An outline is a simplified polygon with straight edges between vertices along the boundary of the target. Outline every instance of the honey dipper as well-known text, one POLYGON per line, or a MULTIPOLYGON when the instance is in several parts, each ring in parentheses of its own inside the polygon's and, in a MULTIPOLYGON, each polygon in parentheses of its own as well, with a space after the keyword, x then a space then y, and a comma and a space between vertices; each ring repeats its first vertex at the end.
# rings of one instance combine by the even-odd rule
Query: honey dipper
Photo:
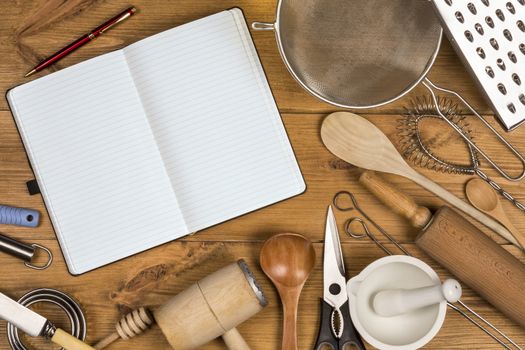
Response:
POLYGON ((151 327, 154 321, 151 313, 148 309, 141 307, 124 316, 115 326, 116 331, 97 343, 94 347, 95 349, 100 350, 105 348, 115 341, 119 339, 127 340, 142 333, 144 331, 151 327))

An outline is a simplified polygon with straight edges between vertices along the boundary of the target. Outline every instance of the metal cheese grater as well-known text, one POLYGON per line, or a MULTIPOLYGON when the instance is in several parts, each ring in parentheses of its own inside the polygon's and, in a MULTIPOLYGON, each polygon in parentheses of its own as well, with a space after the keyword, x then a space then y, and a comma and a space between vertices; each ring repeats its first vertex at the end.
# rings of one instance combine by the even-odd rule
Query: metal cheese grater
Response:
POLYGON ((508 131, 512 130, 525 121, 525 0, 432 0, 436 9, 446 33, 457 52, 480 86, 495 113, 508 131))

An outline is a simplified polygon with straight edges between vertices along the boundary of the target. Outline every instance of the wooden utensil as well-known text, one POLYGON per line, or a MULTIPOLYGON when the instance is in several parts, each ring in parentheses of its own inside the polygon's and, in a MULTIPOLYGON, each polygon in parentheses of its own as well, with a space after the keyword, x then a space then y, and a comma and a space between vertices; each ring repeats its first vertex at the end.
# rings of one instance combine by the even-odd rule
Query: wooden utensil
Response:
POLYGON ((260 253, 260 264, 265 274, 271 279, 278 291, 282 302, 284 315, 282 349, 285 350, 297 350, 297 312, 299 299, 301 291, 313 268, 315 263, 315 252, 311 241, 301 235, 292 233, 284 233, 273 236, 264 243, 260 253))
POLYGON ((360 177, 359 181, 384 203, 397 213, 413 221, 412 216, 416 213, 428 213, 425 225, 415 240, 416 245, 494 306, 525 328, 525 266, 514 256, 476 228, 469 222, 449 207, 443 206, 433 216, 428 209, 419 206, 408 196, 373 172, 365 171, 360 177))
POLYGON ((525 247, 525 235, 516 228, 509 219, 504 210, 496 192, 486 181, 478 178, 475 178, 468 181, 465 189, 466 195, 470 203, 475 207, 498 221, 507 228, 524 250, 525 247))
POLYGON ((172 298, 163 305, 150 311, 144 308, 140 308, 123 317, 116 325, 116 333, 109 335, 94 346, 98 350, 103 349, 116 340, 121 339, 127 340, 142 333, 155 322, 158 326, 174 350, 191 350, 199 348, 208 342, 221 336, 229 350, 251 350, 235 327, 260 311, 267 305, 267 301, 254 276, 245 262, 241 259, 205 277, 172 298))
POLYGON ((504 226, 454 195, 434 182, 412 169, 405 161, 384 133, 370 122, 364 118, 348 112, 336 112, 327 116, 323 122, 321 130, 321 137, 325 145, 333 154, 347 162, 361 168, 390 173, 406 177, 482 223, 518 247, 519 245, 512 235, 504 226))

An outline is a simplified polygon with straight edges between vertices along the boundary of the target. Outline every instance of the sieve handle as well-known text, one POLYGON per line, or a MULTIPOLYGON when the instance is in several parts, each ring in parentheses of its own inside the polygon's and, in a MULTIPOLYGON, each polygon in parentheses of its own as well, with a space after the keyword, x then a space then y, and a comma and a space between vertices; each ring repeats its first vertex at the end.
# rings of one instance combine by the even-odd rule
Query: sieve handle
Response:
POLYGON ((273 31, 275 28, 275 23, 263 22, 252 22, 251 26, 253 30, 260 31, 273 31))

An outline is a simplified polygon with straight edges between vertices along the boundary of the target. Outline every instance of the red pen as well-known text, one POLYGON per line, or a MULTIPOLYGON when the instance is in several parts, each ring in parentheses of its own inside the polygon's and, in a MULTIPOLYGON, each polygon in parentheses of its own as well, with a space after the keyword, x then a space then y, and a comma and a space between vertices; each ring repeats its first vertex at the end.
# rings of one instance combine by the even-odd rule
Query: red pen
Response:
POLYGON ((97 37, 117 24, 128 18, 136 12, 136 9, 134 7, 130 7, 121 13, 107 21, 87 34, 83 36, 57 52, 37 65, 37 66, 25 75, 25 78, 53 64, 74 51, 80 47, 93 40, 97 37))

